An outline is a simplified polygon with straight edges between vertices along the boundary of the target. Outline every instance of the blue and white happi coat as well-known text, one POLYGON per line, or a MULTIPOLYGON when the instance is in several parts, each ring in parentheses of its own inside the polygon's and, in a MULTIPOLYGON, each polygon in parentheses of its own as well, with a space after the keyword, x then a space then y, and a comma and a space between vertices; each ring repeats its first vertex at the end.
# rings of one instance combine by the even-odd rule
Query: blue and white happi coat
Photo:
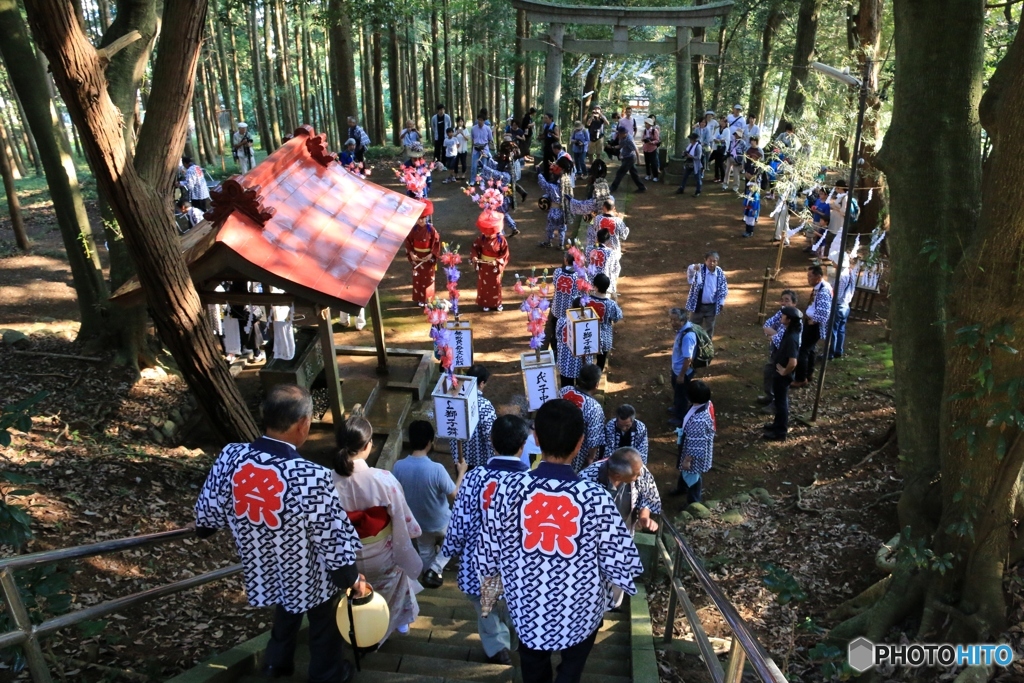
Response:
POLYGON ((556 362, 560 375, 575 380, 578 376, 584 361, 593 362, 593 355, 582 357, 575 356, 567 341, 567 317, 560 317, 556 325, 557 357, 556 362))
POLYGON ((460 590, 468 595, 479 596, 481 591, 478 563, 478 552, 483 530, 483 514, 489 509, 496 487, 505 476, 529 469, 521 459, 495 456, 485 466, 476 468, 467 472, 458 491, 440 553, 448 557, 458 556, 460 560, 457 580, 460 590))
MULTIPOLYGON (((652 474, 645 465, 642 469, 641 474, 635 482, 630 483, 631 508, 636 519, 642 509, 648 509, 652 515, 660 514, 662 510, 662 504, 656 482, 652 474)), ((579 473, 579 477, 584 480, 594 482, 607 488, 609 483, 606 470, 607 458, 596 462, 585 468, 579 473)))
POLYGON ((643 570, 636 547, 610 495, 600 485, 580 480, 570 467, 544 461, 534 471, 506 476, 497 486, 490 509, 484 517, 484 531, 480 545, 479 570, 482 577, 500 575, 509 612, 520 641, 533 650, 561 651, 583 641, 600 628, 605 612, 613 606, 612 586, 632 596, 636 591, 634 580, 643 570))
MULTIPOLYGON (((464 442, 463 455, 470 469, 484 465, 493 455, 491 440, 491 429, 497 417, 493 404, 480 393, 478 388, 477 398, 478 402, 479 416, 476 430, 470 438, 464 442)), ((449 444, 453 461, 458 462, 457 440, 450 439, 449 444)))
POLYGON ((331 598, 338 590, 328 573, 354 563, 361 543, 342 505, 329 470, 304 458, 289 444, 263 437, 254 442, 229 444, 219 454, 199 494, 195 507, 196 527, 213 529, 229 528, 242 561, 245 587, 249 604, 258 607, 277 605, 294 614, 303 613, 331 598))
POLYGON ((572 198, 571 194, 564 196, 559 182, 551 183, 542 174, 538 174, 537 179, 543 195, 548 198, 550 205, 547 215, 546 233, 547 241, 552 242, 556 240, 560 242, 565 238, 569 215, 585 215, 593 213, 599 208, 603 200, 596 199, 580 200, 572 198))
POLYGON ((599 326, 599 349, 600 353, 606 353, 613 348, 613 324, 623 319, 623 313, 617 302, 611 299, 597 296, 592 296, 587 306, 593 309, 600 319, 599 326))
POLYGON ((806 312, 807 317, 819 324, 820 339, 826 338, 828 331, 827 326, 831 311, 833 290, 830 283, 827 280, 823 280, 813 288, 811 301, 806 312))
POLYGON ((553 270, 552 281, 554 291, 549 312, 557 319, 565 317, 565 312, 571 305, 574 300, 580 296, 576 281, 576 277, 574 268, 562 266, 553 270))
MULTIPOLYGON (((702 303, 701 296, 707 271, 707 267, 704 263, 696 270, 685 307, 687 311, 693 312, 697 310, 698 306, 702 303)), ((720 314, 725 302, 728 292, 727 280, 724 271, 716 265, 715 272, 718 281, 714 295, 714 301, 716 308, 716 315, 720 314)))
POLYGON ((692 459, 691 466, 688 472, 702 474, 711 469, 713 457, 713 448, 716 431, 714 420, 711 411, 711 402, 695 406, 694 412, 684 424, 680 438, 679 461, 678 467, 681 471, 683 459, 689 455, 692 459))
POLYGON ((559 397, 570 401, 580 408, 583 413, 585 424, 585 432, 582 444, 572 463, 573 469, 578 472, 585 467, 588 453, 591 449, 600 447, 605 445, 604 422, 605 418, 603 409, 596 399, 576 388, 568 385, 559 391, 559 397))
POLYGON ((591 248, 597 244, 596 236, 599 229, 601 220, 605 218, 612 218, 615 222, 615 229, 610 231, 610 237, 606 245, 612 251, 606 271, 611 281, 610 292, 617 292, 617 280, 621 273, 622 242, 628 239, 630 231, 620 217, 608 216, 598 214, 588 227, 586 238, 586 248, 591 248))
MULTIPOLYGON (((633 448, 639 452, 645 465, 647 464, 649 450, 648 431, 644 423, 634 417, 634 424, 629 433, 630 441, 629 446, 633 448)), ((612 418, 605 424, 605 451, 606 457, 619 448, 622 434, 616 426, 616 419, 612 418)))
POLYGON ((609 275, 609 270, 611 266, 613 258, 613 251, 606 246, 600 245, 589 248, 586 255, 588 264, 593 270, 593 275, 588 278, 592 283, 597 274, 602 274, 609 275))
MULTIPOLYGON (((765 321, 764 326, 765 327, 775 330, 775 334, 770 338, 770 351, 773 352, 777 349, 786 331, 785 327, 781 321, 782 313, 781 309, 765 321)), ((802 331, 802 321, 801 323, 801 333, 802 331)))

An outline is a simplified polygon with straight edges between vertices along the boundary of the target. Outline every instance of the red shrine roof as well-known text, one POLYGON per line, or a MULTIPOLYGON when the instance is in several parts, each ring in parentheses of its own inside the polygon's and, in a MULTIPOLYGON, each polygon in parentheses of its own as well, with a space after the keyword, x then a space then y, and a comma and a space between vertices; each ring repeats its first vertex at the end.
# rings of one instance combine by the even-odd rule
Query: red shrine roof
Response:
MULTIPOLYGON (((424 203, 377 185, 347 171, 327 149, 325 135, 315 135, 311 126, 302 126, 293 137, 244 176, 232 176, 211 193, 212 208, 206 215, 206 220, 181 238, 181 248, 195 282, 241 276, 278 287, 289 293, 322 305, 351 309, 365 306, 424 208, 424 203)), ((111 299, 122 300, 141 293, 135 278, 118 290, 111 299)))

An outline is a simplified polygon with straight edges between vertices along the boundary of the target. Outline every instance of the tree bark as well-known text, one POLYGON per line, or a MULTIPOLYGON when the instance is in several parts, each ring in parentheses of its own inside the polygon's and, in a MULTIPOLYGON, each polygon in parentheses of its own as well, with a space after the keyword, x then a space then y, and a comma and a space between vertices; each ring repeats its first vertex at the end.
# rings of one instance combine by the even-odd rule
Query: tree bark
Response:
POLYGON ((875 157, 882 134, 879 117, 881 102, 878 93, 878 77, 883 57, 879 53, 882 30, 883 0, 860 0, 859 10, 855 17, 855 23, 858 48, 857 54, 860 74, 864 73, 865 60, 870 57, 872 61, 872 67, 867 77, 868 96, 863 129, 863 163, 857 184, 861 188, 873 188, 872 201, 868 202, 868 189, 861 189, 856 192, 862 209, 857 225, 861 232, 870 231, 880 224, 882 217, 888 215, 885 207, 887 192, 885 177, 877 167, 875 157))
POLYGON ((272 0, 263 0, 263 33, 265 80, 266 105, 270 120, 270 130, 272 137, 272 149, 276 149, 282 145, 282 134, 280 112, 275 79, 274 57, 272 55, 274 50, 272 32, 272 0))
MULTIPOLYGON (((705 110, 704 95, 705 57, 702 55, 691 55, 692 64, 691 83, 694 107, 691 111, 696 113, 696 116, 691 115, 691 119, 696 120, 703 116, 705 110)), ((705 31, 704 27, 694 27, 692 30, 692 41, 703 41, 705 37, 705 31)), ((695 0, 694 4, 697 6, 704 5, 707 0, 695 0)), ((688 122, 688 126, 693 122, 688 122)))
POLYGON ((17 245, 21 249, 27 251, 31 246, 27 235, 22 217, 20 203, 18 199, 15 183, 10 162, 3 145, 0 145, 0 173, 3 181, 12 227, 17 245))
MULTIPOLYGON (((436 110, 436 106, 442 102, 441 73, 439 55, 441 52, 441 48, 439 36, 439 21, 436 3, 436 0, 432 0, 431 5, 430 23, 431 37, 431 52, 430 57, 432 84, 433 87, 429 98, 425 96, 425 100, 433 100, 427 104, 432 109, 436 110)), ((452 105, 447 102, 443 102, 448 108, 452 105)))
POLYGON ((383 65, 381 41, 382 37, 379 28, 374 28, 371 38, 372 42, 372 75, 375 119, 372 124, 374 132, 371 138, 375 144, 384 144, 385 130, 385 110, 383 96, 383 65))
POLYGON ((401 143, 399 135, 403 127, 402 84, 398 36, 394 22, 389 22, 387 26, 388 42, 388 62, 390 103, 391 107, 392 144, 397 146, 401 143))
POLYGON ((246 117, 242 93, 237 44, 234 25, 231 16, 231 2, 227 0, 224 4, 224 26, 228 33, 230 44, 230 62, 232 73, 232 80, 233 92, 235 100, 235 110, 240 121, 244 121, 246 117))
POLYGON ((455 99, 455 93, 452 72, 451 56, 450 33, 450 23, 449 0, 442 0, 442 18, 444 49, 443 55, 444 61, 444 82, 445 102, 452 116, 452 124, 457 114, 455 99))
POLYGON ((329 29, 331 45, 332 71, 332 92, 336 117, 339 122, 344 121, 349 116, 358 116, 358 103, 356 97, 356 81, 353 42, 351 32, 351 23, 346 0, 329 0, 329 29))
POLYGON ((251 0, 249 7, 249 17, 250 51, 254 101, 258 120, 262 149, 268 153, 272 152, 276 147, 270 122, 265 89, 263 82, 262 67, 260 57, 259 34, 257 22, 257 0, 251 0))
POLYGON ((11 165, 12 177, 16 180, 20 180, 25 177, 24 168, 20 158, 19 151, 16 144, 8 130, 8 125, 4 121, 4 117, 0 115, 0 147, 3 147, 5 155, 10 161, 11 165))
POLYGON ((187 114, 206 12, 206 0, 168 0, 164 7, 162 44, 155 63, 150 108, 161 115, 147 117, 140 132, 136 167, 130 162, 118 124, 119 115, 108 95, 103 61, 81 30, 70 7, 61 0, 30 0, 26 5, 37 43, 50 59, 53 75, 74 123, 83 131, 82 139, 103 194, 109 198, 132 255, 157 328, 214 429, 227 440, 253 440, 259 432, 217 348, 205 314, 177 244, 172 208, 160 191, 170 187, 187 130, 187 114))
POLYGON ((786 122, 798 122, 802 116, 806 98, 805 90, 809 76, 809 66, 814 50, 819 16, 822 0, 801 0, 798 18, 797 30, 789 83, 782 116, 773 137, 774 138, 782 133, 786 122))
MULTIPOLYGON (((232 92, 229 81, 228 67, 223 35, 226 29, 218 16, 217 7, 217 1, 213 0, 213 10, 210 14, 210 25, 214 35, 214 40, 216 47, 216 73, 220 88, 223 105, 228 114, 229 124, 229 130, 234 131, 236 127, 236 122, 242 119, 241 108, 235 109, 232 104, 232 92)), ((225 7, 230 3, 224 1, 225 7)))
POLYGON ((35 176, 44 176, 44 172, 38 147, 36 143, 34 134, 31 129, 27 124, 27 118, 21 100, 13 86, 14 85, 10 85, 9 90, 12 97, 17 106, 19 118, 23 125, 23 130, 26 136, 29 147, 30 154, 35 170, 35 176))
POLYGON ((528 38, 526 15, 525 10, 519 9, 516 14, 515 62, 514 75, 513 114, 517 121, 521 121, 528 109, 527 100, 526 71, 527 69, 523 41, 528 38))
POLYGON ((16 0, 0 0, 0 49, 12 82, 20 97, 38 146, 56 216, 72 273, 81 320, 79 339, 90 340, 102 334, 108 295, 93 236, 81 195, 69 146, 48 89, 48 76, 33 49, 16 0))
POLYGON ((781 26, 784 18, 781 0, 774 0, 769 10, 762 35, 760 59, 755 69, 755 73, 752 83, 748 113, 755 117, 755 121, 761 122, 764 108, 764 91, 767 72, 771 57, 774 38, 781 26))

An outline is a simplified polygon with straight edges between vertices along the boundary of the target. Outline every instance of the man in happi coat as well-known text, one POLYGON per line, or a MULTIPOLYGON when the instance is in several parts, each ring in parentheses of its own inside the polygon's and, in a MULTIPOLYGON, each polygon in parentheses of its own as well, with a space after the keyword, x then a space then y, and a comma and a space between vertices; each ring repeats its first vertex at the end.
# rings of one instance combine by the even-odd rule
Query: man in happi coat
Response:
POLYGON ((509 259, 509 249, 508 242, 502 235, 503 213, 486 208, 477 219, 477 226, 481 234, 474 242, 471 248, 470 255, 478 274, 476 303, 485 311, 493 309, 499 311, 503 310, 501 278, 509 259))
POLYGON ((824 271, 819 264, 807 268, 807 280, 812 289, 810 301, 803 318, 803 327, 799 355, 799 360, 795 375, 795 381, 789 386, 798 388, 806 385, 813 379, 816 359, 816 346, 818 341, 826 338, 828 331, 828 324, 831 311, 833 292, 831 284, 824 278, 824 271))
POLYGON ((520 457, 530 432, 529 425, 521 417, 514 415, 503 415, 496 420, 491 431, 491 438, 495 454, 483 466, 470 470, 466 475, 456 497, 441 552, 445 556, 459 556, 458 586, 467 595, 477 611, 479 636, 488 661, 492 663, 511 664, 510 652, 511 642, 507 608, 501 603, 486 616, 481 615, 481 588, 477 554, 483 531, 483 516, 490 506, 494 492, 501 481, 509 475, 527 470, 528 466, 520 457))
MULTIPOLYGON (((492 455, 491 436, 492 426, 497 418, 496 410, 490 400, 484 397, 484 390, 491 375, 490 371, 483 365, 475 364, 463 373, 477 379, 478 422, 476 430, 470 438, 463 443, 463 458, 467 463, 470 470, 486 464, 492 455)), ((457 439, 449 439, 449 445, 453 460, 457 465, 459 456, 457 439)))
POLYGON ((551 656, 561 654, 556 680, 560 683, 578 683, 606 612, 612 605, 612 586, 632 595, 636 592, 634 580, 643 570, 636 547, 612 496, 600 485, 580 479, 569 464, 583 445, 585 426, 582 411, 570 402, 556 398, 539 407, 533 424, 543 459, 533 471, 508 475, 498 483, 485 516, 479 555, 479 572, 484 593, 490 595, 499 579, 519 641, 519 656, 523 683, 551 683, 551 656))
POLYGON ((630 231, 620 216, 616 214, 614 197, 609 197, 601 201, 601 212, 595 216, 594 220, 588 227, 586 235, 586 248, 590 248, 597 244, 597 234, 602 229, 608 229, 610 234, 606 245, 611 251, 611 256, 605 271, 611 280, 610 292, 617 293, 617 280, 621 273, 622 242, 628 239, 630 231))
POLYGON ((432 200, 424 199, 425 208, 404 242, 408 260, 412 266, 412 294, 413 302, 419 305, 427 304, 435 295, 436 266, 441 250, 441 242, 439 234, 431 223, 434 207, 432 200))
POLYGON ((635 449, 640 455, 644 465, 646 466, 649 452, 648 431, 645 424, 637 418, 635 408, 628 404, 623 404, 616 409, 615 416, 606 423, 605 430, 605 452, 627 447, 635 449))
POLYGON ((351 679, 352 667, 342 657, 342 639, 335 617, 338 591, 353 588, 353 595, 363 595, 369 590, 356 569, 356 551, 362 547, 333 484, 331 471, 302 457, 296 450, 307 439, 312 417, 312 400, 307 390, 294 385, 278 385, 269 392, 263 404, 264 436, 251 443, 228 444, 220 453, 198 497, 195 508, 197 536, 205 539, 220 528, 229 527, 242 560, 247 599, 253 607, 275 607, 274 619, 262 666, 265 678, 292 676, 297 635, 305 614, 308 619, 309 667, 307 680, 311 683, 339 683, 351 679))
POLYGON ((563 253, 563 265, 553 271, 552 280, 553 295, 545 328, 545 348, 554 349, 557 357, 558 349, 556 330, 559 321, 565 316, 565 312, 580 295, 578 288, 573 256, 568 251, 563 253))
POLYGON ((597 388, 601 375, 601 369, 593 364, 582 365, 576 385, 564 387, 559 392, 560 397, 568 400, 581 409, 586 423, 586 429, 584 441, 571 464, 574 470, 578 472, 596 460, 605 444, 605 417, 602 405, 591 395, 597 388))
POLYGON ((572 195, 572 181, 570 177, 573 167, 572 159, 563 157, 549 166, 553 180, 549 182, 541 172, 537 177, 543 196, 542 201, 546 200, 547 206, 546 240, 539 243, 539 246, 561 248, 567 235, 569 215, 585 215, 595 213, 600 207, 602 199, 575 200, 572 195))

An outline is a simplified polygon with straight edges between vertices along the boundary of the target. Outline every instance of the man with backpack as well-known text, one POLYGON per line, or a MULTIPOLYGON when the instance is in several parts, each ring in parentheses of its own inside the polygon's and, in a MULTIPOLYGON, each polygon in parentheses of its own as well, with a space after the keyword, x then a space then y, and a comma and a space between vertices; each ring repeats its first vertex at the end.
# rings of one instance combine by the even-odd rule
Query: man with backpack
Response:
POLYGON ((696 367, 704 367, 710 363, 710 355, 713 355, 709 338, 702 328, 693 326, 688 319, 687 311, 672 307, 669 311, 670 322, 676 334, 672 349, 671 366, 671 381, 673 389, 673 405, 671 411, 674 417, 669 421, 675 428, 680 426, 689 407, 688 388, 696 367))
POLYGON ((700 265, 692 264, 688 267, 687 274, 690 289, 685 309, 690 312, 689 321, 704 328, 710 338, 714 336, 716 318, 720 313, 724 305, 728 292, 726 277, 719 265, 719 254, 715 251, 709 251, 704 256, 704 263, 700 265))

